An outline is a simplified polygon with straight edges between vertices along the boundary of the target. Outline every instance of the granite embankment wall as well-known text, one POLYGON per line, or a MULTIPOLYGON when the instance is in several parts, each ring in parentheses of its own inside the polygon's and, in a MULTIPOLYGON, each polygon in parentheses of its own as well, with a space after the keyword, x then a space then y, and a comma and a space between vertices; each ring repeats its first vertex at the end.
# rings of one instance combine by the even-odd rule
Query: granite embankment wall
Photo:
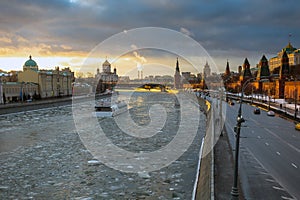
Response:
POLYGON ((206 124, 207 122, 206 134, 201 145, 201 150, 199 156, 199 174, 195 183, 195 187, 194 190, 196 191, 194 197, 193 195, 193 200, 214 199, 214 152, 212 149, 214 142, 214 131, 215 133, 214 126, 214 117, 212 105, 210 102, 203 99, 199 98, 199 102, 200 108, 205 108, 204 113, 205 112, 207 117, 206 124))
POLYGON ((19 103, 0 104, 0 114, 6 114, 18 112, 33 110, 38 109, 53 107, 66 105, 70 104, 71 106, 72 102, 72 97, 64 97, 60 98, 55 98, 42 100, 29 102, 19 103))

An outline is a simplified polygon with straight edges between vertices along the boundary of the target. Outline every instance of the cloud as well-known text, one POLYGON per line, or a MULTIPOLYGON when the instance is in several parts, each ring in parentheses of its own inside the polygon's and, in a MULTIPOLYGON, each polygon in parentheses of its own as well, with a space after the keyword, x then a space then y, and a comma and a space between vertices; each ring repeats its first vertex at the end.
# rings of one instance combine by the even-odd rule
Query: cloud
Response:
POLYGON ((186 35, 191 37, 195 35, 187 29, 182 27, 180 28, 180 32, 186 35))
POLYGON ((3 36, 1 37, 0 38, 0 42, 9 43, 13 42, 12 41, 10 38, 3 36))
POLYGON ((138 49, 137 48, 137 46, 133 44, 132 43, 131 48, 134 50, 138 49))
MULTIPOLYGON (((275 54, 288 43, 288 34, 292 33, 291 43, 296 47, 300 48, 300 16, 298 0, 281 1, 277 0, 257 0, 247 1, 225 0, 192 0, 187 2, 178 0, 162 0, 158 1, 146 0, 135 1, 131 0, 117 1, 92 0, 84 1, 75 0, 69 1, 58 0, 50 1, 30 0, 32 1, 13 0, 15 1, 0 1, 0 8, 1 30, 0 34, 1 56, 8 56, 15 53, 25 55, 31 52, 42 55, 86 55, 98 44, 116 33, 125 32, 133 28, 149 26, 169 28, 190 36, 201 44, 209 52, 227 52, 228 56, 224 57, 224 63, 229 56, 235 57, 239 52, 243 52, 245 56, 255 54, 258 62, 262 51, 267 54, 275 54)), ((132 44, 131 49, 137 50, 132 44)))
POLYGON ((25 43, 29 43, 29 41, 23 37, 21 36, 17 36, 17 42, 25 43))
POLYGON ((15 51, 14 52, 13 48, 4 48, 0 47, 0 55, 13 55, 15 51))
POLYGON ((65 50, 71 50, 73 48, 71 46, 65 45, 60 45, 61 48, 65 50))

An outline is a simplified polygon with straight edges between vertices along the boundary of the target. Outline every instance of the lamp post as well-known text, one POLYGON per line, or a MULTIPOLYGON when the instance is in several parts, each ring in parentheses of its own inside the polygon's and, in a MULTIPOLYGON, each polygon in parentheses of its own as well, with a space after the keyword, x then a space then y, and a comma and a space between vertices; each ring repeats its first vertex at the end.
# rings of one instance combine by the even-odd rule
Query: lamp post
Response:
MULTIPOLYGON (((219 91, 220 93, 220 99, 219 104, 220 102, 219 110, 220 110, 219 114, 220 120, 220 136, 223 136, 223 126, 224 128, 223 123, 223 112, 222 105, 223 95, 223 91, 222 86, 219 91)), ((226 89, 225 90, 226 92, 226 89)))
POLYGON ((0 104, 4 103, 3 92, 2 78, 4 74, 1 74, 0 79, 0 104))
POLYGON ((240 136, 241 124, 246 121, 244 119, 242 116, 242 106, 244 91, 247 86, 251 81, 255 79, 256 78, 249 78, 242 86, 240 101, 240 104, 238 112, 237 123, 236 127, 234 127, 234 131, 236 132, 236 139, 235 156, 234 181, 233 186, 231 192, 231 199, 234 200, 238 200, 239 193, 237 185, 238 185, 238 167, 239 149, 240 136))
POLYGON ((251 93, 251 104, 253 104, 253 86, 252 84, 251 93))
MULTIPOLYGON (((268 111, 270 111, 270 87, 268 88, 268 111)), ((270 86, 270 85, 269 85, 270 86)))
POLYGON ((295 109, 294 107, 295 111, 294 115, 295 121, 297 118, 297 95, 298 97, 297 92, 296 84, 296 80, 294 77, 294 103, 295 109))

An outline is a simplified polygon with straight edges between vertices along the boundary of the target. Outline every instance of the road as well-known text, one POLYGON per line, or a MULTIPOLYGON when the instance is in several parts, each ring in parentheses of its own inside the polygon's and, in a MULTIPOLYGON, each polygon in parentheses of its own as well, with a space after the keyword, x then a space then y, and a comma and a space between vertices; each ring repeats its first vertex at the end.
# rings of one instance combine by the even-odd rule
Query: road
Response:
MULTIPOLYGON (((253 113, 254 107, 243 103, 242 110, 242 115, 246 121, 243 125, 241 129, 240 160, 239 167, 239 174, 243 192, 246 199, 300 199, 300 193, 299 189, 300 179, 300 132, 296 131, 293 122, 284 119, 278 116, 272 117, 267 116, 267 111, 261 110, 261 115, 256 115, 253 113)), ((226 115, 226 127, 232 149, 235 150, 235 138, 233 128, 236 124, 236 119, 239 106, 236 102, 234 106, 230 106, 224 102, 222 104, 227 106, 226 115)))

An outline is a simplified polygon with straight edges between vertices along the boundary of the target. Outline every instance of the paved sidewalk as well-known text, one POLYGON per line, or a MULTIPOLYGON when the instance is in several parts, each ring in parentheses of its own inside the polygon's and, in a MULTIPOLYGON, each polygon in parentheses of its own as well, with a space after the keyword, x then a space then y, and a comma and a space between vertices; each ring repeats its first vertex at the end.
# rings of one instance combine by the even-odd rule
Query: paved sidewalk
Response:
MULTIPOLYGON (((234 169, 233 152, 230 146, 226 130, 224 127, 223 135, 219 139, 217 143, 214 148, 214 156, 215 164, 214 168, 215 172, 215 199, 218 200, 227 200, 231 199, 231 191, 233 183, 234 169)), ((240 196, 239 197, 240 200, 244 200, 242 192, 241 187, 239 187, 240 196)))

